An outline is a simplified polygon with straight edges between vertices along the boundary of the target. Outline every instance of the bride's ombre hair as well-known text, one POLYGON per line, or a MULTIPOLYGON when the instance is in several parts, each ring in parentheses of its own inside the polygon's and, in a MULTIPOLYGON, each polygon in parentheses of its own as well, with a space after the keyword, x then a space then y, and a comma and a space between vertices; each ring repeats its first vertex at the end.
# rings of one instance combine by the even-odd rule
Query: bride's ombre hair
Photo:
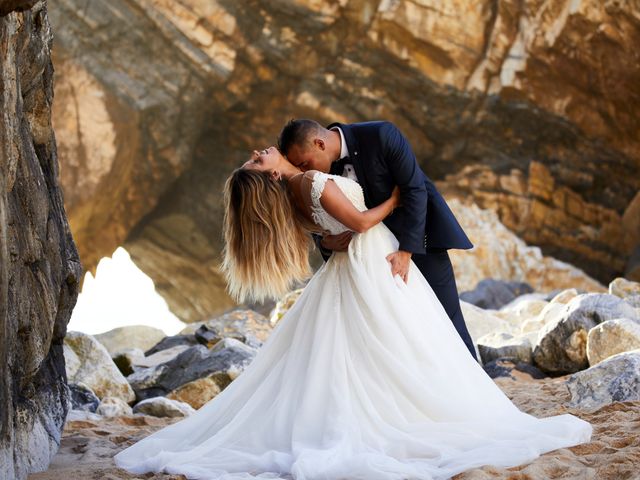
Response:
POLYGON ((225 213, 224 218, 224 246, 222 269, 227 281, 229 294, 238 302, 251 301, 263 301, 267 298, 278 299, 292 288, 294 282, 305 280, 311 273, 308 255, 312 242, 305 224, 310 223, 304 220, 294 206, 289 190, 283 180, 273 180, 267 172, 240 168, 234 171, 225 183, 224 192, 225 213))

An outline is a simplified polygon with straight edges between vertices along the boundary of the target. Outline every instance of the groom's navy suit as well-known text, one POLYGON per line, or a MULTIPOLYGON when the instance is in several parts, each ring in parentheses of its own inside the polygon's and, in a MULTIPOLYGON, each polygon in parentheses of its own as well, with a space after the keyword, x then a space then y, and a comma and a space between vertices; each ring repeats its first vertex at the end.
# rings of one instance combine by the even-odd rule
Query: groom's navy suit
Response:
MULTIPOLYGON (((473 343, 465 324, 460 305, 453 269, 447 252, 449 248, 467 249, 472 248, 472 244, 434 184, 420 168, 408 142, 393 123, 382 121, 369 122, 350 124, 333 123, 326 128, 338 127, 342 130, 349 153, 348 161, 333 162, 330 173, 342 175, 343 163, 352 164, 359 182, 363 189, 366 204, 368 208, 375 207, 390 197, 394 186, 399 185, 402 205, 384 220, 385 225, 392 231, 399 241, 399 250, 412 252, 412 259, 434 291, 473 357, 477 359, 473 343)), ((320 249, 326 261, 330 253, 325 248, 320 249)))

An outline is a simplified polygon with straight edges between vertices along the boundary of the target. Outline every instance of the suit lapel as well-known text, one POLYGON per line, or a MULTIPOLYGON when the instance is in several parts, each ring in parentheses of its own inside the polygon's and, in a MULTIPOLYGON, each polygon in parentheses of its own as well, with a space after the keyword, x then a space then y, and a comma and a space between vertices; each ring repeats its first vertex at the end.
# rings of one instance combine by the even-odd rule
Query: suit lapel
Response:
POLYGON ((355 172, 359 183, 362 187, 366 205, 370 205, 368 191, 368 186, 366 182, 366 177, 364 173, 364 167, 362 163, 362 154, 357 140, 350 125, 338 123, 337 122, 329 125, 326 129, 330 129, 334 127, 340 127, 345 137, 345 141, 349 152, 349 158, 354 167, 355 172))

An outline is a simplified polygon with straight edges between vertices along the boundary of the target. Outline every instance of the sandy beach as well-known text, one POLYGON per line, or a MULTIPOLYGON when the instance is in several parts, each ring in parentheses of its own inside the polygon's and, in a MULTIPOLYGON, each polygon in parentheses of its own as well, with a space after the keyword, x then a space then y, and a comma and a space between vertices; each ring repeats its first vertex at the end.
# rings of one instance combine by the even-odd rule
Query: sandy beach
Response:
MULTIPOLYGON (((511 468, 498 468, 487 466, 456 475, 455 480, 483 480, 488 479, 523 480, 564 479, 630 480, 640 478, 640 401, 615 403, 593 411, 585 411, 568 408, 569 394, 564 384, 565 377, 534 380, 527 375, 514 371, 515 380, 508 378, 500 378, 495 381, 521 410, 539 417, 570 413, 592 423, 594 430, 592 442, 547 453, 529 464, 511 468)), ((48 471, 30 475, 28 480, 62 480, 79 479, 111 480, 160 479, 185 480, 183 475, 153 474, 133 475, 115 466, 112 459, 117 452, 156 430, 176 421, 143 415, 104 418, 100 421, 78 420, 66 421, 60 450, 53 460, 48 471)))

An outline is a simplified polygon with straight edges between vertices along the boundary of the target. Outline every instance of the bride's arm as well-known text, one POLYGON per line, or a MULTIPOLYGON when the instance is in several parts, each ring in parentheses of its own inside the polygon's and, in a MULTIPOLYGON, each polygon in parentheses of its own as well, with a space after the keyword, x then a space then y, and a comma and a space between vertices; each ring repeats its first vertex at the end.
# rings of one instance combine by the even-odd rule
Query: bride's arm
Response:
POLYGON ((359 211, 343 193, 333 180, 329 179, 325 185, 320 198, 320 202, 325 211, 345 226, 358 233, 362 233, 380 222, 392 212, 399 204, 399 188, 395 186, 392 196, 379 205, 363 212, 359 211))

